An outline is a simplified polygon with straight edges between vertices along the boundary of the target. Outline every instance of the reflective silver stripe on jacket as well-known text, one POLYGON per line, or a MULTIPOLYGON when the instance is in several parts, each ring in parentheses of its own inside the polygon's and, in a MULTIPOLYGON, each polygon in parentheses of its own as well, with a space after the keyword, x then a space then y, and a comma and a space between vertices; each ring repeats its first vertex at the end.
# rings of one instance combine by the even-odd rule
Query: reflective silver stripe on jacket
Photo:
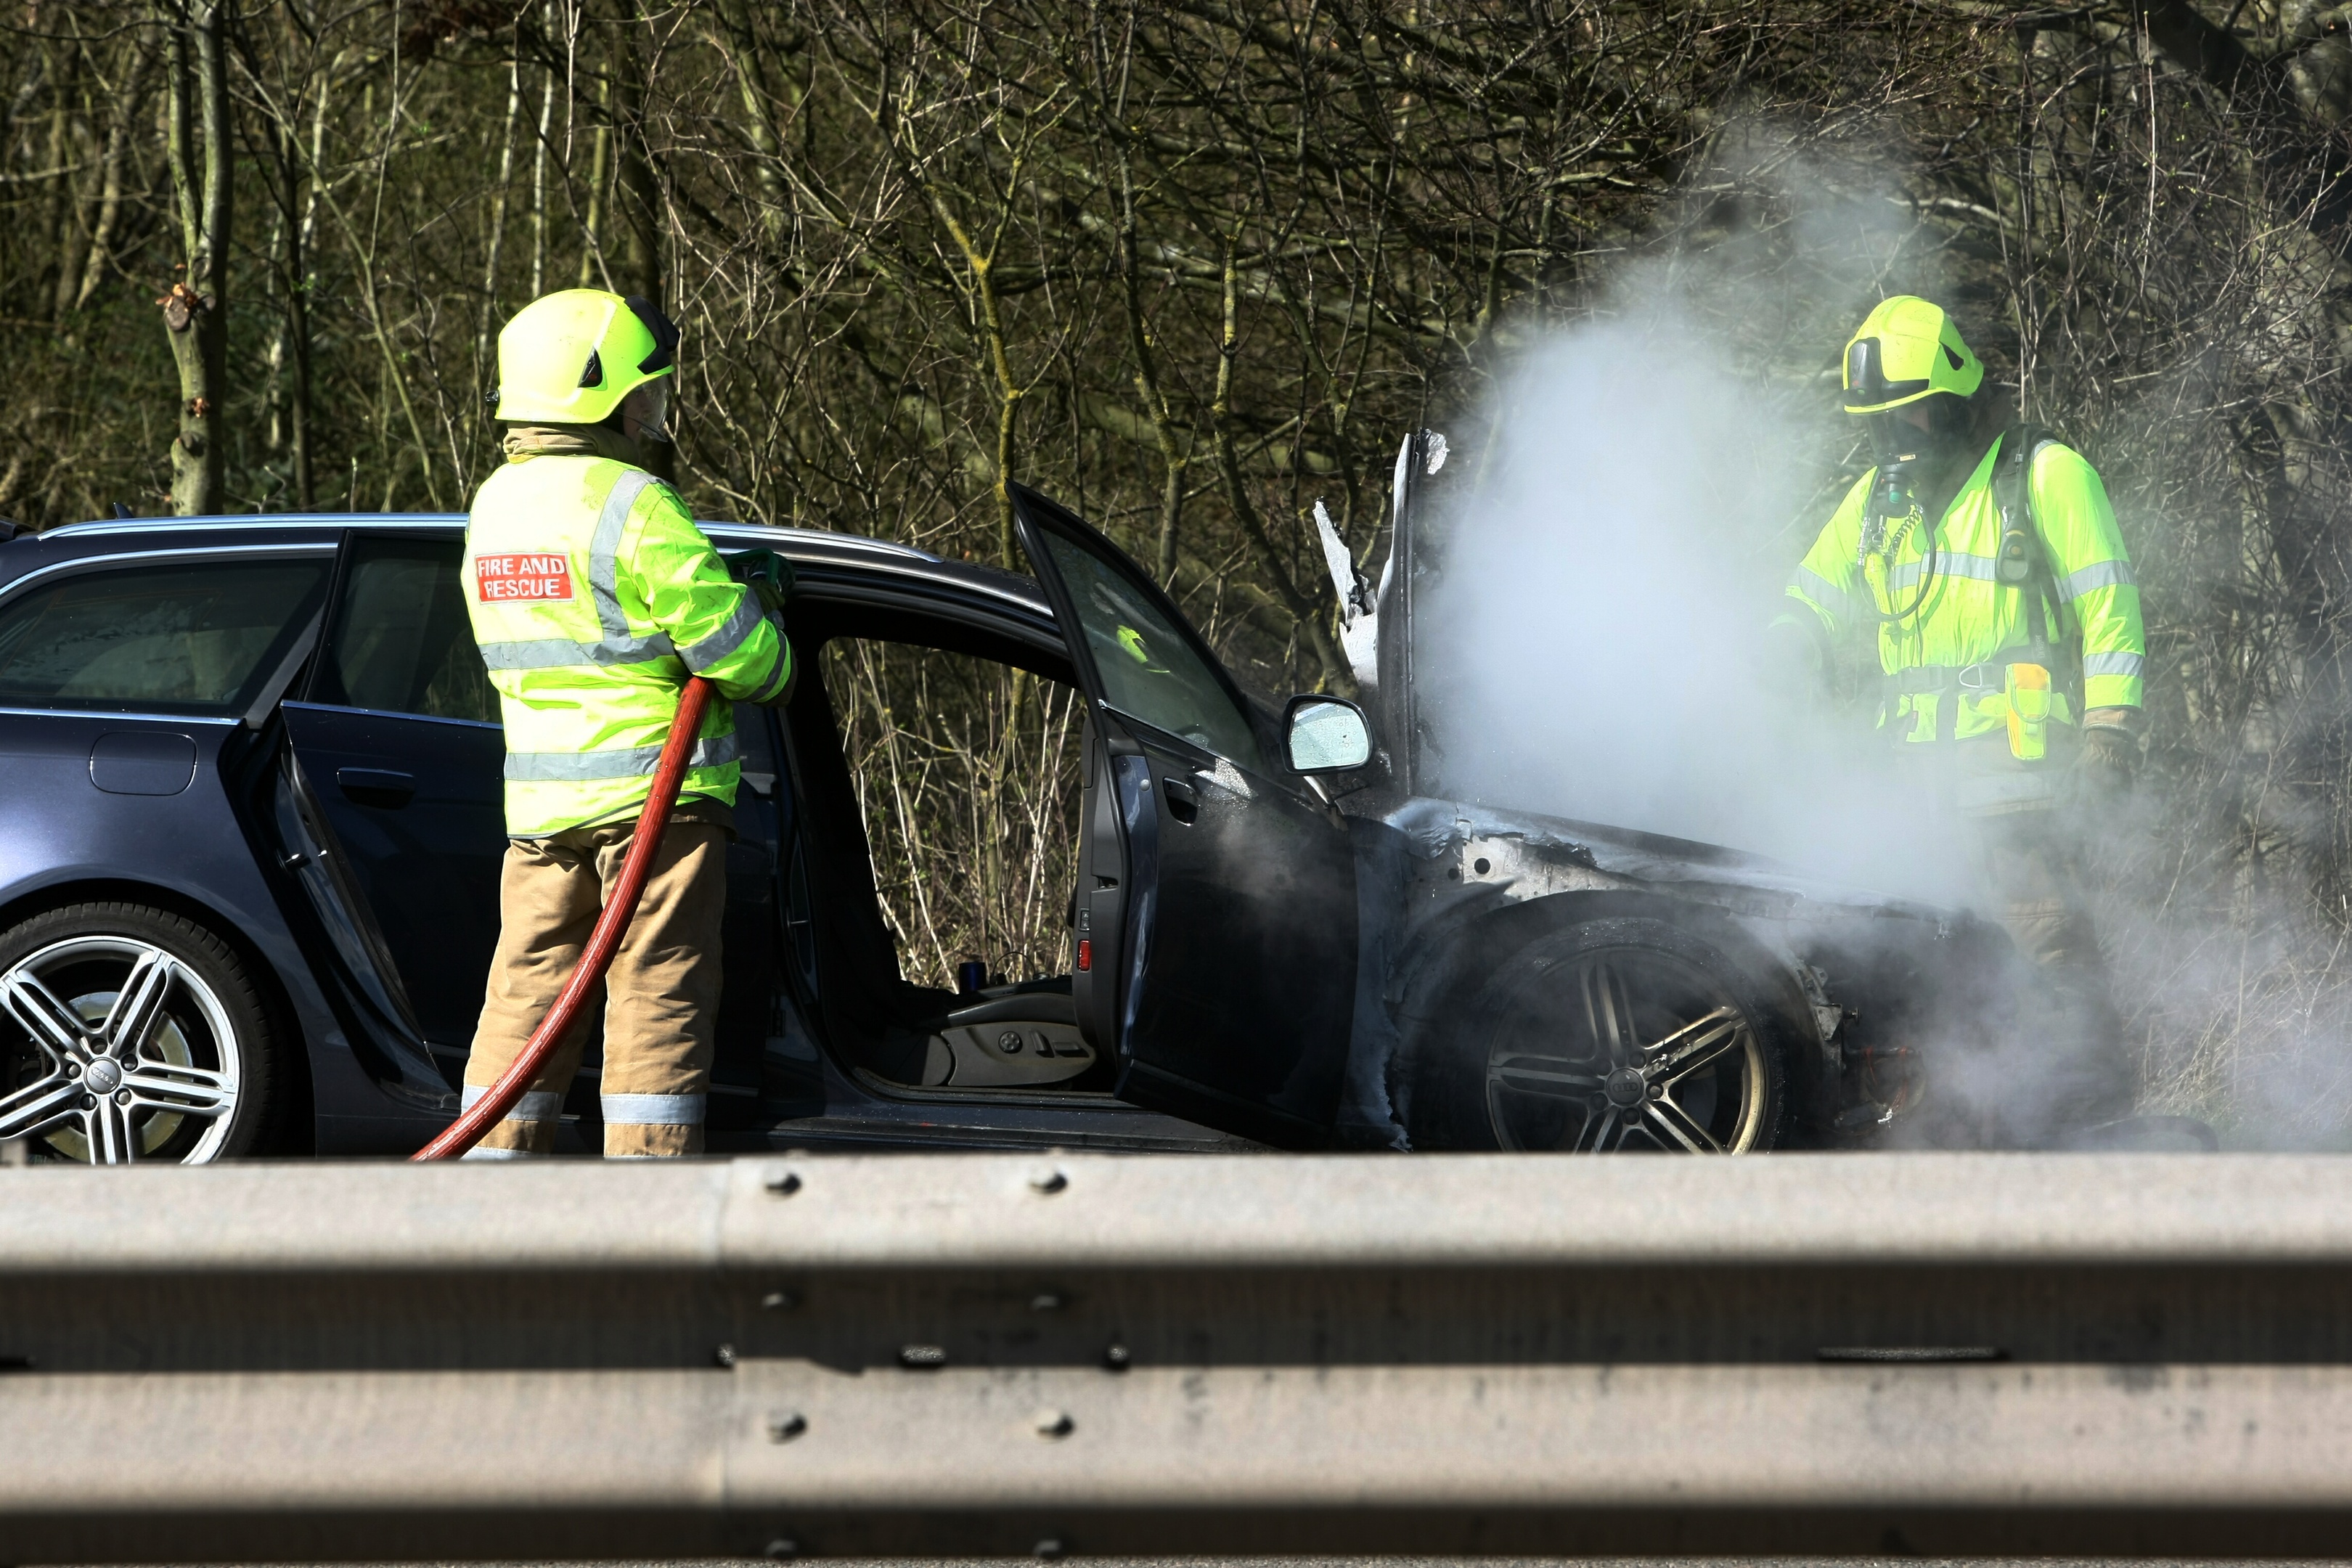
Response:
POLYGON ((2084 676, 2140 677, 2143 673, 2144 658, 2143 654, 2129 652, 2086 653, 2083 660, 2084 676))
POLYGON ((602 509, 590 545, 590 589, 607 643, 628 638, 630 630, 617 595, 617 553, 629 515, 642 491, 656 482, 652 475, 639 468, 627 468, 620 475, 602 509))
POLYGON ((1800 564, 1792 574, 1789 584, 1790 588, 1804 594, 1826 608, 1848 603, 1850 593, 1808 567, 1800 564))
MULTIPOLYGON (((562 1096, 554 1091, 530 1091, 521 1096, 501 1120, 511 1122, 543 1122, 554 1121, 559 1114, 562 1096)), ((468 1084, 462 1089, 462 1109, 469 1110, 489 1091, 487 1087, 468 1084)))
MULTIPOLYGON (((507 757, 504 777, 510 782, 579 782, 649 775, 655 772, 662 748, 656 745, 576 752, 510 752, 507 757)), ((740 754, 739 737, 733 733, 700 739, 689 759, 689 768, 709 768, 737 761, 740 754)))
POLYGON ((744 589, 736 610, 723 625, 701 641, 676 651, 690 671, 699 674, 738 651, 745 640, 765 621, 764 605, 755 592, 744 589))
POLYGON ((706 1119, 707 1097, 701 1094, 631 1094, 605 1093, 600 1097, 604 1121, 610 1125, 700 1125, 706 1119))
POLYGON ((2070 574, 2059 585, 2061 597, 2070 603, 2096 589, 2136 584, 2136 575, 2130 563, 2121 559, 2091 563, 2070 574))
POLYGON ((677 652, 667 633, 656 632, 646 637, 586 643, 552 639, 497 642, 480 645, 485 665, 492 670, 535 669, 593 665, 609 666, 647 662, 677 652))
POLYGON ((762 704, 773 701, 782 692, 791 678, 793 668, 790 647, 782 626, 778 626, 779 655, 774 670, 770 679, 751 700, 754 703, 762 704))
POLYGON ((489 1147, 478 1144, 460 1156, 462 1160, 505 1161, 546 1158, 545 1154, 534 1150, 489 1147))
POLYGON ((668 635, 658 631, 641 637, 631 635, 617 594, 617 552, 629 517, 640 495, 656 480, 644 470, 628 468, 620 475, 601 510, 590 544, 589 588, 604 635, 597 642, 582 643, 562 639, 536 639, 485 643, 480 648, 488 668, 508 670, 633 664, 672 655, 677 651, 668 635))
MULTIPOLYGON (((1936 576, 1998 582, 1998 563, 1995 558, 1958 552, 1939 551, 1935 557, 1936 576)), ((1887 581, 1890 589, 1913 587, 1919 583, 1924 562, 1911 562, 1894 567, 1889 572, 1887 581)))

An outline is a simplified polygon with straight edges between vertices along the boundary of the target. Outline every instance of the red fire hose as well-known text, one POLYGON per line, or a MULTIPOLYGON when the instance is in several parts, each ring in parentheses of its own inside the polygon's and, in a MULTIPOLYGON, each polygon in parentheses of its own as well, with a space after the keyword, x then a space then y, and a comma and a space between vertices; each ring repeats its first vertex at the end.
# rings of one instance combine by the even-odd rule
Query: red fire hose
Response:
POLYGON ((675 804, 713 689, 706 679, 694 676, 682 690, 677 715, 655 769, 651 790, 615 882, 571 978, 519 1057, 488 1089, 451 1125, 411 1158, 417 1162, 450 1159, 467 1152, 520 1100, 548 1058, 573 1026, 586 999, 604 975, 635 914, 675 804))

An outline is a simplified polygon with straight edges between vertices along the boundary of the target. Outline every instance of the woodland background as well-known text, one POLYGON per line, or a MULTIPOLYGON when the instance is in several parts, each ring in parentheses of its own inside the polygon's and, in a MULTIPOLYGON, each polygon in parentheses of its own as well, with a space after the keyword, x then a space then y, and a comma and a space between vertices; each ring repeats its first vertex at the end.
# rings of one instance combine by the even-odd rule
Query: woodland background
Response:
MULTIPOLYGON (((1703 0, 1674 5, 1585 0, 28 0, 0 37, 0 305, 7 347, 0 510, 35 527, 132 510, 459 510, 498 451, 485 408, 499 325, 540 290, 587 283, 656 296, 687 329, 676 478, 702 515, 846 530, 1009 563, 1008 479, 1056 493, 1150 564, 1242 669, 1272 689, 1348 684, 1307 510, 1322 497, 1359 556, 1376 552, 1394 441, 1416 423, 1449 428, 1463 447, 1495 382, 1545 329, 1612 309, 1611 280, 1650 262, 1711 279, 1687 301, 1737 353, 1757 396, 1820 433, 1802 463, 1824 497, 1862 461, 1830 412, 1839 345, 1872 300, 1907 289, 1944 298, 2030 416, 2063 428, 2105 474, 2138 561, 2152 634, 2151 774, 2139 817, 2096 849, 2123 1000, 2146 1047, 2149 1103, 2216 1114, 2251 1143, 2331 1139, 2352 1117, 2344 937, 2352 928, 2352 386, 2350 7, 2295 0, 2004 5, 1958 0, 1703 0)), ((1055 790, 1068 712, 1032 687, 971 696, 980 731, 868 670, 852 727, 888 773, 867 808, 904 825, 894 915, 926 973, 975 950, 1013 970, 1050 964, 1059 929, 1052 809, 1011 830, 993 805, 1055 790)), ((1759 552, 1792 561, 1819 509, 1759 552)))

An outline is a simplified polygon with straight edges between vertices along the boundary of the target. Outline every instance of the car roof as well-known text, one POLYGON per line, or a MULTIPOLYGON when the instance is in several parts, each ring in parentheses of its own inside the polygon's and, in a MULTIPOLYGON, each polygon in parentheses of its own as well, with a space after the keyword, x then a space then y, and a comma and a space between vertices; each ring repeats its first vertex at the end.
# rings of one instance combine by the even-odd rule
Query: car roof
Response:
MULTIPOLYGON (((20 535, 12 544, 89 542, 91 556, 121 549, 324 541, 345 531, 415 531, 420 529, 462 531, 467 520, 464 513, 310 513, 96 520, 20 535)), ((799 567, 859 569, 950 584, 1051 620, 1051 609, 1041 586, 1034 578, 977 563, 952 561, 911 546, 832 531, 698 520, 698 525, 722 549, 772 548, 799 567)))

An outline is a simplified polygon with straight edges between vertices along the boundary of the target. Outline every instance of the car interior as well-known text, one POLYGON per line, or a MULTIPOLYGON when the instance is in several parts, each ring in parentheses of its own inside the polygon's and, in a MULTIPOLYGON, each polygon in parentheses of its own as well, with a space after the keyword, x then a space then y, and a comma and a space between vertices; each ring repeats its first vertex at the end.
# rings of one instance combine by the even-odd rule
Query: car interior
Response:
POLYGON ((1076 876, 1080 763, 1087 740, 1086 704, 1062 649, 905 610, 803 598, 796 603, 792 632, 803 675, 785 718, 794 802, 802 818, 787 903, 796 960, 835 1047, 878 1087, 938 1094, 1108 1094, 1114 1070, 1080 1035, 1071 994, 1069 916, 1076 876))

